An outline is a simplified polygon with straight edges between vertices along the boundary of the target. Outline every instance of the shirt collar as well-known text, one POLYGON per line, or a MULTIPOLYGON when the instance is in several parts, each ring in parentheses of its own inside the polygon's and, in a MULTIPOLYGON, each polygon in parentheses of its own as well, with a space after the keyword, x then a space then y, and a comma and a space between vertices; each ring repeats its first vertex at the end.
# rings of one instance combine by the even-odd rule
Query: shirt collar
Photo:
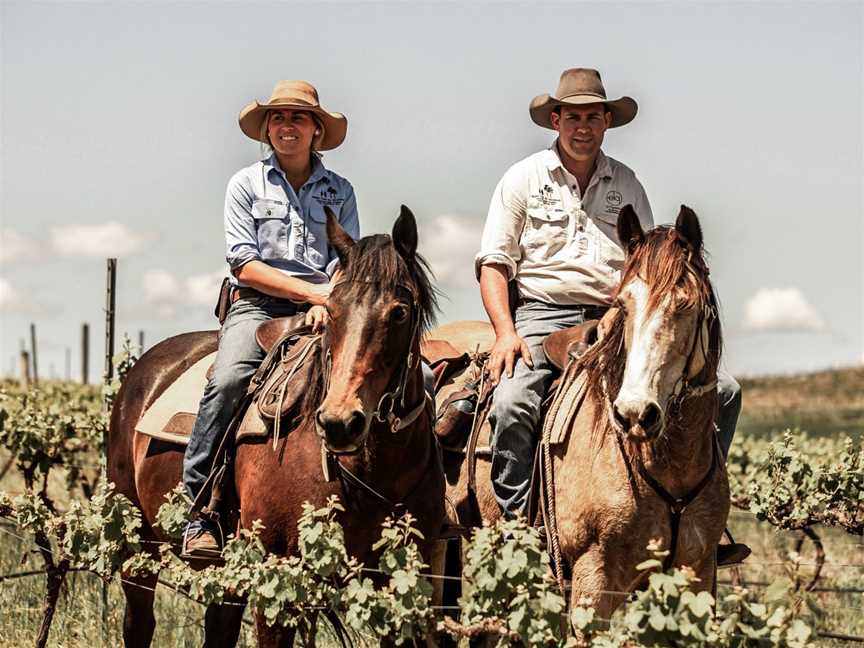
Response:
MULTIPOLYGON (((327 170, 324 166, 318 154, 313 153, 311 165, 312 167, 309 179, 306 184, 311 184, 327 178, 327 170)), ((279 163, 278 159, 273 152, 267 159, 262 161, 265 172, 269 175, 270 171, 275 171, 285 179, 285 174, 279 163)))
MULTIPOLYGON (((554 171, 558 169, 566 170, 560 158, 557 145, 559 141, 556 139, 553 143, 544 153, 543 160, 549 171, 554 171)), ((595 174, 599 178, 604 178, 608 179, 612 177, 611 165, 608 158, 601 149, 597 153, 595 174)))

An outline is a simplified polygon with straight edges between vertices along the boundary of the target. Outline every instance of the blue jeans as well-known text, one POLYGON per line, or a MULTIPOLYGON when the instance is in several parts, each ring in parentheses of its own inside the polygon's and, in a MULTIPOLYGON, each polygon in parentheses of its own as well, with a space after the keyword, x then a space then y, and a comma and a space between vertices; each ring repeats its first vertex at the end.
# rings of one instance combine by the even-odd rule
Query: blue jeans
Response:
POLYGON ((219 345, 212 373, 200 402, 198 414, 184 455, 183 472, 183 481, 186 492, 194 501, 204 485, 211 471, 215 452, 243 396, 254 373, 265 357, 255 338, 255 330, 260 323, 267 320, 296 314, 298 308, 291 301, 263 296, 255 297, 242 297, 232 304, 220 332, 219 345))
MULTIPOLYGON (((515 364, 512 379, 503 374, 495 390, 489 416, 492 432, 492 478, 495 495, 506 517, 511 518, 523 513, 527 500, 538 436, 542 402, 553 379, 554 367, 547 361, 541 343, 550 333, 601 317, 606 308, 593 306, 559 306, 533 301, 524 303, 516 309, 514 321, 517 332, 529 347, 534 366, 533 371, 520 358, 515 364)), ((719 438, 725 456, 731 443, 741 406, 740 385, 727 374, 718 372, 718 389, 720 393, 720 410, 718 418, 719 438)))

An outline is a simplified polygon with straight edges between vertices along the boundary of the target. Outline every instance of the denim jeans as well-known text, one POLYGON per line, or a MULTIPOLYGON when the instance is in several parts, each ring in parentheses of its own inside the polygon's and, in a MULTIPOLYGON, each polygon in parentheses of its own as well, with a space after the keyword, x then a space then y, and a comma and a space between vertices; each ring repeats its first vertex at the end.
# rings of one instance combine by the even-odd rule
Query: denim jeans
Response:
POLYGON ((267 320, 296 314, 298 308, 291 301, 262 296, 240 298, 232 304, 220 332, 219 345, 212 373, 200 402, 198 414, 184 455, 183 481, 186 492, 194 501, 202 489, 211 470, 216 450, 254 373, 265 357, 255 338, 255 330, 260 323, 267 320))
MULTIPOLYGON (((542 348, 542 342, 548 334, 602 316, 606 308, 593 306, 559 306, 533 301, 524 303, 516 309, 514 321, 516 330, 529 347, 534 366, 533 371, 519 358, 515 364, 512 379, 503 374, 495 390, 489 416, 492 433, 492 477, 495 496, 506 517, 513 518, 523 513, 527 500, 536 447, 538 442, 541 404, 553 379, 554 369, 546 358, 542 348)), ((718 389, 720 393, 719 438, 725 456, 731 443, 741 405, 740 388, 731 376, 724 373, 718 376, 718 389)))

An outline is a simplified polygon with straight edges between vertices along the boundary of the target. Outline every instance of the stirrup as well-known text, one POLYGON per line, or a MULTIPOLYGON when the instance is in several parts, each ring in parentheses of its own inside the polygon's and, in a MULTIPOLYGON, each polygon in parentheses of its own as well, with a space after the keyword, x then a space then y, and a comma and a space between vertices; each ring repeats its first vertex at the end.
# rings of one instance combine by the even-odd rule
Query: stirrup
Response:
POLYGON ((186 528, 184 531, 180 557, 184 559, 207 559, 209 560, 221 558, 222 552, 224 545, 224 536, 222 532, 221 525, 217 522, 208 522, 208 526, 212 525, 218 535, 218 539, 214 533, 214 529, 202 527, 191 536, 189 527, 191 523, 187 523, 186 528), (194 548, 190 551, 187 544, 206 533, 211 535, 216 543, 215 548, 204 547, 199 549, 194 548))

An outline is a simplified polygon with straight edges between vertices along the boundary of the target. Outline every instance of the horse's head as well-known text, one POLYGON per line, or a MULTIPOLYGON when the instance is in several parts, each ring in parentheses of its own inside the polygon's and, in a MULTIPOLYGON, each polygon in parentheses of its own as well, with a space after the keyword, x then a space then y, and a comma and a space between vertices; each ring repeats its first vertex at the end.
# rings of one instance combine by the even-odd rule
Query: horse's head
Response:
POLYGON ((418 235, 415 217, 404 205, 390 235, 369 236, 355 242, 343 230, 331 211, 327 209, 327 231, 329 242, 339 256, 342 277, 334 287, 327 303, 330 320, 323 337, 326 394, 316 413, 316 428, 329 450, 336 453, 352 453, 364 445, 374 420, 391 421, 417 405, 424 397, 419 368, 419 340, 434 314, 435 294, 428 277, 425 261, 417 254, 418 235))
MULTIPOLYGON (((628 205, 621 210, 617 225, 618 235, 627 256, 622 279, 615 298, 615 308, 608 315, 608 320, 616 320, 618 354, 622 347, 627 361, 612 382, 621 382, 610 412, 612 424, 635 440, 651 440, 662 434, 670 411, 678 408, 684 399, 707 392, 715 383, 721 343, 716 304, 703 256, 703 238, 698 218, 690 208, 682 206, 674 227, 662 226, 644 233, 633 208, 628 205)), ((610 396, 615 393, 610 383, 610 396)))

